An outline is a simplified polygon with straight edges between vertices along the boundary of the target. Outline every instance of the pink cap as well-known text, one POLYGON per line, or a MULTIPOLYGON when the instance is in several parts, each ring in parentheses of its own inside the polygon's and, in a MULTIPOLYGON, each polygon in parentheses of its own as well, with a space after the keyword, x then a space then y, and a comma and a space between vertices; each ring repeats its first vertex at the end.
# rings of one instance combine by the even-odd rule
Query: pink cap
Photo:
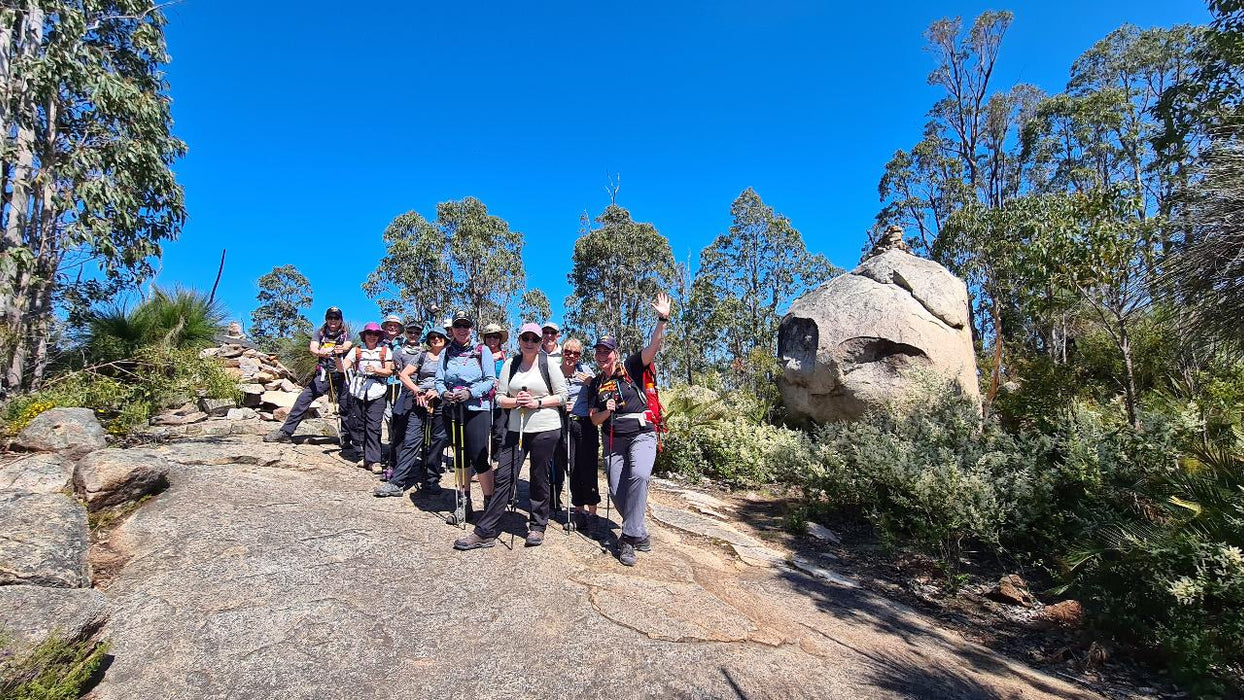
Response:
POLYGON ((542 335, 542 329, 538 324, 529 322, 523 325, 519 330, 517 335, 521 338, 525 333, 533 333, 538 337, 542 335))

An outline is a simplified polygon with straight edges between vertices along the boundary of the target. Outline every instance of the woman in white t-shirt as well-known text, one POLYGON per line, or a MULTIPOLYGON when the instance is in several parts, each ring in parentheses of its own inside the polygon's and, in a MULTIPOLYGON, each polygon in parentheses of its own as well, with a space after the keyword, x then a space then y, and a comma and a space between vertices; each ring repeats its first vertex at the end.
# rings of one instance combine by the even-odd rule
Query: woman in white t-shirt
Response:
POLYGON ((543 544, 550 513, 549 461, 560 440, 561 428, 560 408, 568 398, 566 382, 559 366, 540 351, 541 328, 533 323, 527 323, 519 331, 519 354, 505 361, 500 373, 497 399, 502 408, 509 409, 509 425, 495 471, 495 493, 501 498, 493 498, 476 524, 473 532, 455 542, 454 548, 464 550, 494 546, 500 530, 500 521, 509 502, 514 497, 518 473, 524 460, 530 455, 529 493, 530 499, 529 533, 524 541, 528 547, 543 544))
POLYGON ((371 322, 359 333, 362 343, 341 357, 341 369, 346 375, 354 412, 353 431, 354 444, 363 446, 363 461, 361 465, 376 473, 383 471, 381 445, 381 426, 386 405, 387 379, 393 374, 394 364, 390 349, 379 341, 385 334, 378 323, 371 322))

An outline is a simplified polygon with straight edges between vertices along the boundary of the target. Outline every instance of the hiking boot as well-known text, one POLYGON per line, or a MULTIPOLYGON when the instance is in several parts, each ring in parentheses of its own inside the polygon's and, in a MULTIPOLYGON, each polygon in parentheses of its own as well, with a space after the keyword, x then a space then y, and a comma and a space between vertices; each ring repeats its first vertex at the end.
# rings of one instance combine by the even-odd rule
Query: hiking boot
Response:
POLYGON ((647 553, 652 551, 650 537, 645 537, 645 538, 634 543, 635 551, 647 553))
POLYGON ((292 437, 282 429, 279 428, 269 433, 263 438, 264 442, 270 443, 274 442, 283 443, 292 443, 292 437))
POLYGON ((373 495, 377 497, 399 497, 403 495, 403 489, 390 482, 377 486, 373 491, 373 495))
POLYGON ((438 482, 428 482, 423 487, 424 494, 431 497, 440 496, 443 490, 438 482))
POLYGON ((496 542, 496 538, 483 538, 473 532, 456 540, 453 545, 454 549, 461 551, 466 551, 481 548, 489 548, 495 546, 496 542))
POLYGON ((592 533, 593 529, 595 516, 589 511, 582 510, 574 512, 574 524, 576 529, 581 532, 592 533))
POLYGON ((525 539, 525 547, 535 547, 543 544, 545 537, 545 532, 543 531, 531 530, 525 539))
POLYGON ((379 479, 382 482, 388 482, 391 478, 394 470, 390 467, 386 467, 383 471, 379 479))
POLYGON ((634 566, 637 562, 637 557, 634 545, 627 541, 622 541, 619 545, 619 551, 618 556, 619 562, 625 566, 634 566))

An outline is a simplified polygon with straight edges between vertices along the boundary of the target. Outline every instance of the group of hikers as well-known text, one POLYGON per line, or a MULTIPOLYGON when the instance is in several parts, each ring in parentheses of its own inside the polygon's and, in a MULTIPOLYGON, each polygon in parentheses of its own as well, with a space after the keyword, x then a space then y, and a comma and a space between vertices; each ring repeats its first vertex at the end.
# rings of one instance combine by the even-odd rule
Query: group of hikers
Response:
POLYGON ((446 522, 474 529, 454 542, 455 549, 464 551, 495 546, 506 510, 516 510, 518 475, 525 460, 530 460, 527 547, 542 545, 551 516, 565 510, 565 528, 608 539, 612 523, 596 516, 601 500, 597 478, 602 451, 610 498, 623 523, 615 554, 623 565, 632 566, 651 545, 645 522, 649 484, 657 452, 660 411, 652 362, 662 347, 670 312, 669 296, 660 293, 652 304, 658 319, 645 348, 624 356, 614 336, 602 335, 593 345, 594 372, 583 357, 584 343, 575 337, 563 340, 557 323, 526 323, 517 330, 517 353, 506 352, 510 331, 494 323, 477 330, 469 313, 455 312, 441 324, 392 315, 364 326, 354 343, 338 307, 331 307, 308 345, 318 367, 280 427, 264 438, 270 442, 289 442, 314 401, 325 395, 337 406, 342 457, 378 475, 382 483, 373 492, 376 497, 400 497, 413 488, 425 496, 441 496, 446 461, 453 473, 454 507, 446 522), (471 482, 479 483, 483 508, 476 512, 471 495, 471 482), (382 449, 382 425, 388 424, 389 450, 382 449), (561 492, 568 480, 571 512, 561 492))

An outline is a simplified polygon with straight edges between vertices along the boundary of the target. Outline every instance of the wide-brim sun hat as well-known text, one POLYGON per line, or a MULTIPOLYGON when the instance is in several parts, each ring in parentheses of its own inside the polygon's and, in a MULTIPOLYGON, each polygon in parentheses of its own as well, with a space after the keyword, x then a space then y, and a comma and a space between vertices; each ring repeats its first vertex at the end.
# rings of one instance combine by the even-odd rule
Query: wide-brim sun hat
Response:
POLYGON ((403 332, 405 328, 405 325, 400 318, 396 315, 390 314, 383 319, 381 323, 382 329, 385 324, 395 323, 402 329, 398 332, 403 332))
POLYGON ((491 335, 499 335, 503 344, 509 340, 509 331, 497 324, 491 323, 484 327, 481 332, 481 337, 491 335))
POLYGON ((368 333, 374 333, 383 336, 385 333, 380 324, 373 322, 368 322, 359 333, 360 338, 361 338, 368 333))
POLYGON ((433 335, 436 335, 447 341, 449 337, 446 331, 434 327, 427 330, 422 341, 427 343, 433 335))

